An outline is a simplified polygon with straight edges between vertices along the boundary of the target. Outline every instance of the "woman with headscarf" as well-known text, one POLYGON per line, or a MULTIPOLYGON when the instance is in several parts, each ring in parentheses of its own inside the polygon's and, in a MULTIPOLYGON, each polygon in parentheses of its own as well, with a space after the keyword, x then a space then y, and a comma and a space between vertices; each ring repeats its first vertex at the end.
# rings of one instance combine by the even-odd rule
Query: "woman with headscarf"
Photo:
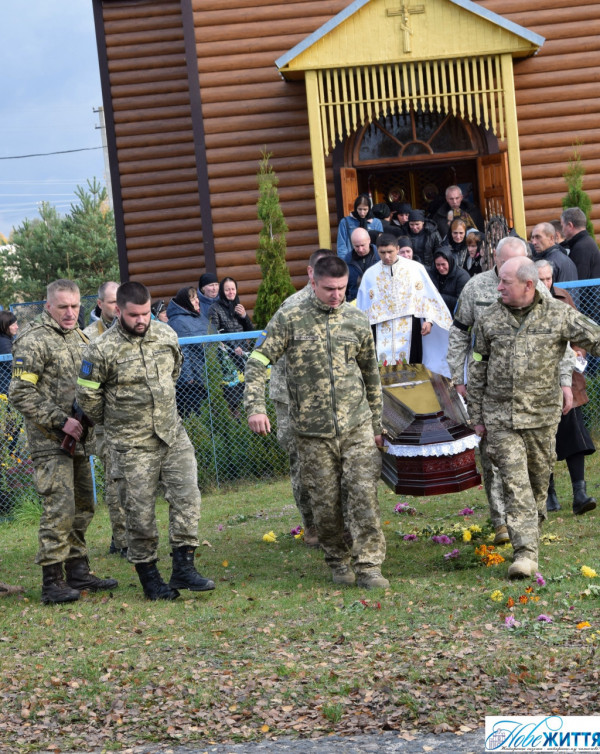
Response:
POLYGON ((208 318, 210 309, 217 299, 219 291, 219 284, 217 276, 213 273, 208 273, 208 272, 201 275, 199 279, 198 294, 201 310, 205 317, 208 318))
MULTIPOLYGON (((209 313, 209 321, 212 328, 218 333, 232 333, 252 331, 254 326, 244 307, 239 300, 236 281, 230 277, 224 277, 219 286, 219 294, 209 313)), ((249 346, 247 341, 237 340, 235 341, 223 341, 218 352, 224 376, 224 396, 234 417, 239 419, 239 407, 243 394, 243 385, 239 381, 239 374, 244 372, 249 346)))
POLYGON ((351 234, 355 229, 360 227, 365 229, 370 233, 372 243, 376 242, 376 236, 383 231, 383 226, 380 220, 372 216, 372 203, 368 194, 361 194, 355 199, 353 212, 341 220, 338 230, 337 243, 337 255, 348 262, 350 259, 353 249, 351 241, 351 234))
MULTIPOLYGON (((197 343, 180 346, 185 357, 177 384, 176 389, 177 408, 180 415, 185 419, 191 412, 197 412, 202 401, 207 395, 205 384, 205 354, 203 345, 197 343)), ((166 311, 168 319, 168 325, 174 329, 179 338, 208 335, 209 321, 200 310, 198 295, 195 286, 187 286, 180 289, 168 304, 166 311)))
POLYGON ((470 278, 466 271, 457 267, 453 254, 448 247, 442 247, 433 253, 433 266, 428 269, 429 275, 433 283, 439 292, 447 306, 451 314, 453 314, 460 294, 462 290, 470 278))

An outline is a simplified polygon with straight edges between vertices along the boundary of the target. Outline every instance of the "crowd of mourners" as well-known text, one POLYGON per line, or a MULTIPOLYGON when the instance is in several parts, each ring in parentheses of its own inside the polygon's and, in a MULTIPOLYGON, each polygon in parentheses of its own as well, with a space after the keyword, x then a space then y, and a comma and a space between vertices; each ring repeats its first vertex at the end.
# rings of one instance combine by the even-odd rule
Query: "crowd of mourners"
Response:
MULTIPOLYGON (((577 208, 564 210, 559 220, 539 223, 532 229, 530 244, 512 231, 485 257, 483 215, 458 186, 449 186, 441 199, 422 210, 402 202, 372 204, 369 194, 360 194, 338 228, 337 251, 318 249, 307 262, 308 285, 285 301, 257 340, 223 340, 217 345, 223 393, 232 420, 240 422, 243 402, 251 431, 264 435, 271 431, 265 400, 267 376, 277 413, 278 440, 290 456, 293 495, 301 515, 306 545, 321 547, 335 583, 375 589, 390 586, 380 570, 386 553, 376 498, 384 439, 379 368, 382 363, 420 363, 450 378, 467 403, 480 445, 483 476, 497 545, 511 541, 516 554, 508 577, 529 577, 536 568, 539 526, 549 511, 560 509, 551 473, 555 457, 566 460, 573 485, 573 514, 593 511, 597 501, 585 489, 584 458, 596 450, 582 419, 581 407, 587 400, 584 375, 587 353, 600 353, 600 328, 588 326, 557 282, 600 277, 600 251, 587 231, 585 214, 577 208), (546 424, 540 428, 525 407, 523 427, 552 434, 551 448, 533 470, 526 466, 535 455, 518 426, 505 427, 481 405, 491 389, 488 376, 498 369, 493 322, 508 318, 518 337, 542 310, 551 322, 556 361, 550 360, 546 424), (562 418, 553 414, 556 395, 562 395, 562 418), (511 455, 522 440, 524 452, 516 459, 511 455), (570 303, 569 313, 551 302, 570 303), (510 442, 498 439, 511 430, 510 442)), ((151 301, 149 290, 139 283, 103 283, 88 327, 82 322, 79 288, 70 280, 52 282, 43 313, 20 332, 13 313, 0 311, 0 353, 13 353, 12 380, 4 379, 0 391, 24 417, 38 490, 44 501, 37 560, 43 570, 42 602, 49 604, 78 600, 81 591, 113 590, 118 582, 96 577, 90 570, 84 535, 93 513, 86 460, 87 413, 95 423, 97 450, 107 472, 106 496, 113 536, 110 549, 134 563, 147 599, 176 599, 179 589, 210 591, 215 585, 194 568, 200 501, 193 450, 181 423, 202 402, 207 390, 205 352, 178 339, 213 334, 245 333, 255 329, 232 278, 204 272, 197 283, 183 287, 168 301, 151 301), (164 583, 156 566, 157 536, 153 505, 162 490, 171 508, 172 580, 164 583), (140 366, 148 360, 156 364, 158 381, 140 366), (78 376, 70 372, 78 358, 82 364, 78 376), (140 411, 148 418, 141 430, 140 411)), ((512 397, 509 390, 492 401, 502 415, 512 397)), ((0 597, 23 589, 0 582, 0 597)), ((518 368, 504 352, 505 373, 518 368)), ((582 293, 579 307, 589 314, 590 303, 582 293)))

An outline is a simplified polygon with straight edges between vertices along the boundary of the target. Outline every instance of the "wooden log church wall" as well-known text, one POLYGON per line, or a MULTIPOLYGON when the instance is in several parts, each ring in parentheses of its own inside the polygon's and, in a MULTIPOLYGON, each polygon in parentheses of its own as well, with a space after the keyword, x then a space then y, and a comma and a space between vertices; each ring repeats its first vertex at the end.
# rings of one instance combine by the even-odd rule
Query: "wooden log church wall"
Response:
MULTIPOLYGON (((286 83, 277 72, 274 61, 349 4, 349 0, 219 0, 218 4, 197 0, 94 0, 121 264, 127 275, 150 286, 154 298, 173 295, 179 287, 195 282, 205 269, 215 269, 220 278, 228 274, 238 280, 241 298, 251 310, 262 273, 254 258, 260 227, 256 214, 257 189, 256 174, 262 148, 273 153, 272 164, 278 176, 281 205, 289 227, 287 261, 297 288, 304 283, 307 257, 318 245, 304 81, 286 83)), ((567 7, 565 0, 479 0, 479 4, 544 36, 547 40, 537 56, 514 64, 527 226, 559 216, 565 188, 563 175, 575 141, 579 139, 587 173, 584 184, 593 201, 596 232, 600 231, 600 139, 595 128, 600 112, 600 5, 590 0, 575 0, 576 5, 567 7)), ((337 224, 331 159, 327 164, 332 235, 337 224)))

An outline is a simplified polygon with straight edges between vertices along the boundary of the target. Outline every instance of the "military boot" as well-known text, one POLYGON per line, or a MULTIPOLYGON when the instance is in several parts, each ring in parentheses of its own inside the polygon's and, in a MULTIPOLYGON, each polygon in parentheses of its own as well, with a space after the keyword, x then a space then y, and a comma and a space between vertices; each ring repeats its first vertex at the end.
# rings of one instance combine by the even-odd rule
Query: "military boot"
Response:
POLYGON ((560 510, 561 508, 556 494, 553 475, 551 475, 550 478, 547 497, 546 506, 546 510, 549 512, 554 512, 560 510))
POLYGON ((522 555, 520 555, 515 557, 515 561, 508 567, 508 578, 512 580, 515 579, 522 579, 531 577, 538 569, 538 562, 522 555))
POLYGON ((179 592, 168 585, 164 582, 156 565, 156 561, 148 563, 142 563, 134 564, 144 591, 146 598, 153 601, 160 600, 174 600, 179 597, 179 592))
POLYGON ((196 571, 194 564, 194 559, 195 547, 191 546, 182 546, 175 549, 171 554, 173 561, 173 568, 169 586, 175 588, 188 589, 192 591, 209 591, 215 589, 215 585, 213 581, 204 577, 196 571))
POLYGON ((341 563, 331 568, 332 574, 332 579, 333 583, 343 585, 354 585, 356 581, 356 577, 355 574, 351 568, 347 563, 341 563))
POLYGON ((80 596, 80 592, 76 589, 70 587, 64 580, 62 563, 57 563, 48 565, 42 567, 43 576, 42 595, 42 604, 52 604, 69 602, 78 600, 80 596))
POLYGON ((581 515, 595 509, 596 507, 596 500, 587 494, 585 481, 572 482, 573 492, 573 511, 574 515, 581 515))
POLYGON ((65 561, 65 571, 67 584, 72 588, 82 591, 94 592, 113 589, 118 586, 118 581, 112 578, 102 579, 97 577, 89 571, 89 563, 86 557, 77 557, 65 561))
POLYGON ((356 585, 365 589, 384 588, 388 588, 390 584, 388 580, 384 577, 383 577, 379 568, 373 568, 368 570, 362 571, 356 574, 356 585))

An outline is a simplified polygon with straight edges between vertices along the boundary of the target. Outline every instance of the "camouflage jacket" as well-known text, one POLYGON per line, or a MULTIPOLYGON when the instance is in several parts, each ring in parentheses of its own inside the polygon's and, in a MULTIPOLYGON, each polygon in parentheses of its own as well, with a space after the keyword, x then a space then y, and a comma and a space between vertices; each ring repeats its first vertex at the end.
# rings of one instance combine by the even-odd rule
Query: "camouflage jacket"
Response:
MULTIPOLYGON (((289 398, 286 379, 286 358, 284 354, 271 368, 271 372, 269 384, 269 397, 274 401, 278 401, 282 403, 289 404, 289 398)), ((310 281, 306 286, 296 293, 288 297, 280 306, 285 307, 291 304, 308 300, 312 292, 310 281)))
POLYGON ((90 341, 93 341, 111 327, 113 325, 107 325, 101 317, 99 319, 95 320, 86 327, 83 332, 88 337, 90 341))
MULTIPOLYGON (((72 330, 64 330, 45 310, 18 333, 13 345, 13 370, 9 396, 12 404, 24 416, 29 447, 32 456, 61 454, 60 444, 64 436, 60 431, 66 419, 72 415, 72 407, 75 397, 76 381, 85 347, 89 341, 78 327, 72 330)), ((92 453, 93 449, 93 432, 88 434, 85 447, 78 443, 76 447, 76 454, 92 453)))
POLYGON ((286 360, 286 380, 289 397, 290 419, 295 432, 301 436, 329 438, 343 435, 366 422, 371 422, 374 434, 380 434, 382 405, 380 380, 371 330, 364 314, 346 303, 333 309, 320 302, 312 292, 309 296, 280 308, 266 327, 265 335, 259 338, 246 366, 245 405, 248 415, 265 413, 265 388, 267 365, 275 363, 285 354, 286 360))
POLYGON ((175 332, 164 323, 153 321, 143 337, 135 336, 124 330, 119 322, 90 344, 86 350, 77 381, 77 401, 95 423, 104 424, 107 439, 116 450, 142 446, 157 438, 171 446, 182 429, 175 398, 175 383, 179 375, 183 358, 175 332))
MULTIPOLYGON (((461 292, 455 312, 452 326, 449 333, 449 344, 447 358, 453 382, 458 385, 465 384, 465 363, 472 353, 472 330, 482 316, 488 311, 490 306, 499 300, 498 286, 499 279, 495 268, 474 276, 465 286, 461 292)), ((567 348, 561 361, 559 372, 560 386, 572 386, 572 372, 575 365, 575 359, 571 348, 567 348)), ((551 298, 551 294, 543 283, 538 282, 536 289, 546 298, 551 298)))
POLYGON ((576 342, 594 355, 600 355, 600 327, 572 308, 557 300, 541 296, 536 292, 536 303, 521 323, 508 307, 498 302, 489 307, 484 318, 480 318, 475 327, 475 340, 473 358, 470 362, 467 389, 470 416, 474 424, 514 429, 529 429, 557 424, 562 411, 562 393, 558 380, 559 364, 569 341, 576 342))

